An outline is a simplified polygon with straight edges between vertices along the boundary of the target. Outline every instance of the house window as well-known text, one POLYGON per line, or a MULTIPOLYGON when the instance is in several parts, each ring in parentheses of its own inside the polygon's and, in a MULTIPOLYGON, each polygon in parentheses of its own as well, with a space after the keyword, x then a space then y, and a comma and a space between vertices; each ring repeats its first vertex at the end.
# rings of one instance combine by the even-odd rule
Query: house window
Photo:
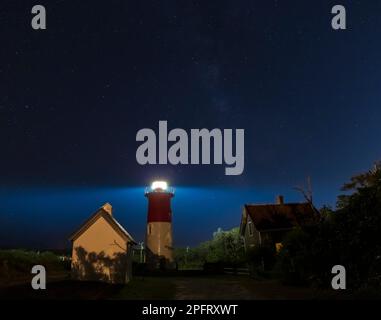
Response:
POLYGON ((252 236, 253 236, 253 232, 254 234, 253 229, 253 225, 251 221, 249 221, 248 226, 249 230, 248 228, 249 232, 249 235, 252 236))
POLYGON ((152 225, 150 224, 149 223, 147 227, 148 229, 148 234, 150 235, 152 232, 152 225))

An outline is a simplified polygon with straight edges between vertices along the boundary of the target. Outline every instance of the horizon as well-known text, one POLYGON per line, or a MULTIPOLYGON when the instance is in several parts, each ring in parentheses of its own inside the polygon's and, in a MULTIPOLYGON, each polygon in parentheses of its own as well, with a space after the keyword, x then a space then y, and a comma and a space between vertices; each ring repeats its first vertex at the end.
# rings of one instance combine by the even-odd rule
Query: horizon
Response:
MULTIPOLYGON (((2 231, 0 235, 0 246, 6 248, 45 249, 65 249, 70 248, 69 235, 100 207, 108 201, 113 207, 114 216, 133 237, 138 242, 145 241, 145 225, 147 216, 147 199, 143 196, 146 186, 136 187, 115 187, 101 188, 97 187, 85 188, 72 186, 64 188, 17 188, 11 191, 0 188, 0 198, 8 200, 2 203, 2 231), (19 223, 23 223, 22 235, 32 235, 40 223, 49 229, 49 233, 42 233, 31 241, 28 236, 28 241, 19 241, 19 223), (38 212, 28 210, 31 206, 39 208, 38 212), (21 193, 24 200, 23 204, 18 203, 21 193), (43 246, 47 241, 56 244, 49 246, 43 246), (59 207, 55 207, 58 200, 64 204, 59 207), (31 216, 25 216, 21 219, 17 216, 22 214, 31 216), (48 216, 54 214, 53 218, 48 216), (62 227, 62 223, 67 227, 62 227)), ((175 196, 172 200, 172 204, 174 231, 174 247, 196 246, 200 243, 211 239, 213 232, 220 228, 227 230, 239 226, 243 207, 246 204, 274 204, 277 195, 283 195, 286 203, 295 203, 305 202, 303 196, 297 190, 278 187, 282 192, 273 195, 271 190, 255 190, 251 188, 201 187, 179 187, 168 185, 175 189, 175 196), (199 237, 192 236, 193 231, 187 227, 193 222, 194 198, 201 202, 208 200, 209 205, 205 205, 204 212, 210 212, 210 218, 205 220, 208 224, 198 225, 199 237), (216 199, 226 199, 217 207, 213 205, 216 199), (229 194, 234 194, 233 199, 226 200, 229 194), (220 220, 215 220, 220 216, 224 218, 220 220)), ((320 208, 325 205, 334 207, 336 198, 326 201, 321 195, 315 194, 314 206, 320 208)))

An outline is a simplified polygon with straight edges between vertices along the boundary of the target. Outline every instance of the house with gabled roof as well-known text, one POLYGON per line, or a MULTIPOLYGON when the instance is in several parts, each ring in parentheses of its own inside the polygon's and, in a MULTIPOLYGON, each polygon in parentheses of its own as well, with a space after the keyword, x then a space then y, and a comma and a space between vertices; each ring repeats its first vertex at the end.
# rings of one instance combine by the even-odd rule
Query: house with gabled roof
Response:
POLYGON ((277 251, 281 248, 283 240, 288 233, 296 227, 311 224, 317 221, 318 217, 317 210, 313 207, 312 203, 284 203, 284 196, 278 196, 275 204, 245 204, 242 213, 240 227, 240 234, 244 241, 244 246, 246 251, 259 247, 265 246, 269 247, 273 246, 277 251))
POLYGON ((113 216, 112 208, 111 204, 107 203, 101 207, 82 224, 70 237, 72 244, 72 264, 71 262, 72 277, 79 280, 98 281, 103 281, 113 283, 126 283, 131 279, 132 271, 132 246, 136 244, 132 237, 118 222, 113 216))

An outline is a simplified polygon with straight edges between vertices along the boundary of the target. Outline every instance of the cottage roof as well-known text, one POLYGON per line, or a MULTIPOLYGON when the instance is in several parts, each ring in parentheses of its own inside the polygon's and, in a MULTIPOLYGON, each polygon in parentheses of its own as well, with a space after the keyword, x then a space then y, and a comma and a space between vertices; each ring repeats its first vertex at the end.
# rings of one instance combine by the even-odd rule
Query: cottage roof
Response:
POLYGON ((72 234, 69 238, 70 241, 74 241, 81 235, 94 223, 102 216, 118 234, 123 237, 127 241, 136 244, 136 243, 132 237, 121 225, 112 215, 112 207, 108 202, 101 207, 86 220, 80 227, 77 231, 72 234))
MULTIPOLYGON (((256 205, 246 204, 245 207, 246 214, 249 215, 254 224, 255 228, 259 231, 262 231, 278 229, 290 229, 294 227, 309 224, 315 221, 316 217, 316 209, 309 203, 286 203, 284 204, 272 204, 256 205)), ((246 227, 247 217, 243 217, 241 224, 241 232, 246 227)))

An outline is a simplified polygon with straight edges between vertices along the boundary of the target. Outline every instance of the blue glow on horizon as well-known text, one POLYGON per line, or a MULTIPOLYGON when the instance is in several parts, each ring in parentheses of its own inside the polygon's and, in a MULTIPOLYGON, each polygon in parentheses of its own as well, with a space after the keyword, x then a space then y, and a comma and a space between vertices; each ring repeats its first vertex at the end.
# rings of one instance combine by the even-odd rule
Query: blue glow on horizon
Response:
MULTIPOLYGON (((0 188, 0 246, 51 248, 60 248, 69 247, 68 237, 74 231, 94 212, 106 202, 112 203, 113 209, 113 215, 132 235, 136 241, 144 241, 147 209, 147 200, 144 196, 145 185, 140 187, 93 187, 85 188, 81 187, 39 188, 22 187, 16 188, 0 188)), ((176 246, 196 245, 201 242, 209 239, 217 228, 229 229, 239 225, 243 205, 249 203, 273 203, 276 195, 273 191, 252 188, 214 187, 186 187, 180 186, 175 188, 175 196, 172 201, 174 242, 176 246)), ((278 188, 285 197, 287 202, 299 202, 304 201, 296 191, 278 188)))

